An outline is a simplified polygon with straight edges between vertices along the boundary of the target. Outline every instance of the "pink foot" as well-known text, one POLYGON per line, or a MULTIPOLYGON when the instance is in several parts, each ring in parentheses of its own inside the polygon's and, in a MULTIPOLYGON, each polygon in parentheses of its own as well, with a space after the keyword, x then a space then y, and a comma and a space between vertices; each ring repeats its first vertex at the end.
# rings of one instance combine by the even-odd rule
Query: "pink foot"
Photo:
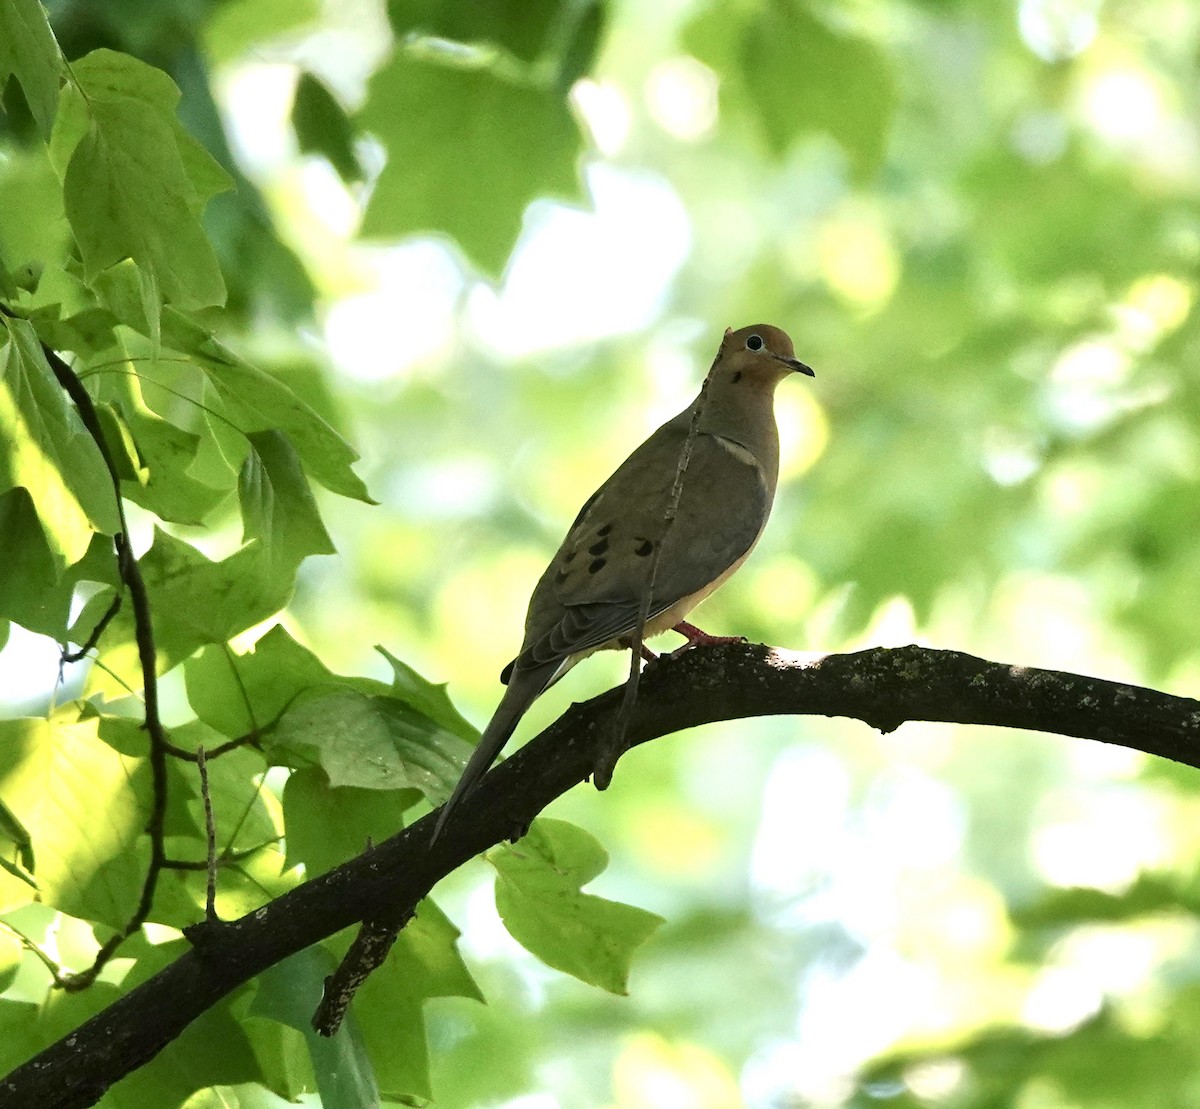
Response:
POLYGON ((644 645, 642 645, 640 651, 642 659, 649 663, 657 660, 658 656, 644 645))
POLYGON ((708 634, 701 629, 685 621, 677 623, 672 629, 685 637, 689 641, 673 653, 677 654, 685 650, 698 645, 702 646, 748 642, 744 636, 716 636, 708 634))

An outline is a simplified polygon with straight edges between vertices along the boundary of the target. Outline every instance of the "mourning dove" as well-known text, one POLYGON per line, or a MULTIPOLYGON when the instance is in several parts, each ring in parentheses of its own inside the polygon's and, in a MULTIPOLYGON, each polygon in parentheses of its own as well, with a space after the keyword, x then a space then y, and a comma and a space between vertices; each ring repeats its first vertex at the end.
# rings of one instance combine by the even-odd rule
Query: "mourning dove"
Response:
POLYGON ((779 328, 762 324, 726 332, 700 394, 684 411, 658 428, 586 501, 531 596, 521 651, 500 676, 508 687, 434 828, 435 841, 455 807, 485 774, 534 700, 575 663, 598 649, 629 648, 653 576, 642 639, 674 628, 694 643, 720 641, 683 622, 686 614, 727 580, 745 561, 765 528, 777 483, 779 446, 773 407, 774 388, 795 370, 813 377, 813 370, 795 358, 791 339, 779 328))

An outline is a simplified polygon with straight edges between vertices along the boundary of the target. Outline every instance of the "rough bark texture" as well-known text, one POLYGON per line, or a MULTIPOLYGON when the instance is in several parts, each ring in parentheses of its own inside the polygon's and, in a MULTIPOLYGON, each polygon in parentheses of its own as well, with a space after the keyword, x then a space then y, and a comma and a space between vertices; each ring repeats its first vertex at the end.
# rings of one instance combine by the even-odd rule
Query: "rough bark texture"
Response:
MULTIPOLYGON (((237 921, 192 930, 193 950, 0 1081, 0 1107, 52 1109, 92 1105, 111 1084, 150 1059, 205 1010, 242 983, 291 954, 366 917, 406 914, 444 876, 475 855, 524 828, 550 801, 589 776, 596 754, 606 746, 622 694, 620 688, 573 708, 498 768, 465 801, 435 846, 428 848, 433 815, 331 872, 305 884, 237 921)), ((1021 728, 1114 743, 1200 768, 1200 701, 1078 675, 989 662, 965 654, 913 646, 815 658, 747 643, 701 648, 649 665, 626 733, 630 746, 710 721, 778 714, 852 717, 887 732, 912 719, 1021 728)))

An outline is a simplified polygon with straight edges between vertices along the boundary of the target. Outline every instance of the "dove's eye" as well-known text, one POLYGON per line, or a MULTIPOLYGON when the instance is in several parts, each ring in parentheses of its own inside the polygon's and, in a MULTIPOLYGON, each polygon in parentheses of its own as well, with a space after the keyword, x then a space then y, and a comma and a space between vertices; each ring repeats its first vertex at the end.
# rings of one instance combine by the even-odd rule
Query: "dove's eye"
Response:
POLYGON ((751 334, 746 341, 746 348, 752 351, 758 351, 762 349, 764 345, 763 339, 758 334, 751 334))

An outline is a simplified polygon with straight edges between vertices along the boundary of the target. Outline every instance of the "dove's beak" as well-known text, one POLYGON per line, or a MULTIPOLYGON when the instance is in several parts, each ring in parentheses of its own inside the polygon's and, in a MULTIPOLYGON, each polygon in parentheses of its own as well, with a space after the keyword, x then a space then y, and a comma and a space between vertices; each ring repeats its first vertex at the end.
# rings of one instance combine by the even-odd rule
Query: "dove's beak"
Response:
POLYGON ((790 357, 775 355, 775 357, 786 365, 792 370, 806 375, 811 377, 815 377, 815 373, 812 368, 797 359, 790 357))

